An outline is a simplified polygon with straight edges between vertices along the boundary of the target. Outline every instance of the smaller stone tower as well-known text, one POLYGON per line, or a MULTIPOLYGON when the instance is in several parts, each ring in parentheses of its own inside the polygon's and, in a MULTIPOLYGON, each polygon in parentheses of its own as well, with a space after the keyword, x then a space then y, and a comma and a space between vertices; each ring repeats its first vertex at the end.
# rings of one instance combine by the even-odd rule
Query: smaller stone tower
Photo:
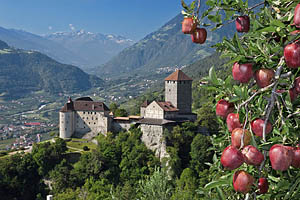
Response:
POLYGON ((184 73, 180 70, 177 70, 166 78, 165 79, 165 100, 166 102, 170 102, 178 109, 180 114, 189 114, 191 113, 192 101, 192 79, 190 78, 184 73))
POLYGON ((70 96, 68 101, 60 111, 59 113, 60 131, 60 138, 70 138, 72 135, 74 131, 74 104, 70 96))

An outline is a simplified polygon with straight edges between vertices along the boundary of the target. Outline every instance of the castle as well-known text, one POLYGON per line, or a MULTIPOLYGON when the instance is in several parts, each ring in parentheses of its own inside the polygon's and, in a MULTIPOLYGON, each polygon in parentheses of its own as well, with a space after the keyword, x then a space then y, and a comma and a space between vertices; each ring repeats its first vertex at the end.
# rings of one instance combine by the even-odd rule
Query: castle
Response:
POLYGON ((184 122, 196 120, 197 115, 191 112, 192 102, 192 79, 190 78, 180 70, 177 70, 166 78, 165 79, 165 101, 161 102, 155 101, 151 102, 145 101, 140 108, 140 116, 119 117, 115 117, 110 112, 109 108, 102 102, 95 102, 89 97, 85 97, 79 98, 74 101, 70 98, 60 111, 59 114, 59 119, 60 137, 63 138, 80 137, 87 138, 91 138, 95 136, 99 133, 105 134, 110 131, 115 133, 124 129, 128 130, 133 125, 140 127, 143 133, 141 138, 147 147, 155 152, 156 156, 160 158, 167 157, 165 140, 163 138, 163 132, 165 128, 172 132, 173 127, 184 122))

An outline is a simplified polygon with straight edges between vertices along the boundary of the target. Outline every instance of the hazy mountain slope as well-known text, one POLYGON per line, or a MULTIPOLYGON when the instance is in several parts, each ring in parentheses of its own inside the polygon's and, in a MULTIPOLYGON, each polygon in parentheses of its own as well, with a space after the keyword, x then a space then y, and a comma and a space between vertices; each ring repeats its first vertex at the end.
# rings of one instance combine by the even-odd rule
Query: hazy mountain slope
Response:
POLYGON ((173 66, 181 66, 190 64, 200 59, 212 54, 214 50, 211 46, 217 42, 221 41, 224 36, 228 36, 233 34, 235 30, 232 24, 226 26, 221 30, 213 32, 208 31, 208 37, 206 43, 201 45, 195 44, 191 41, 190 35, 186 35, 181 32, 181 22, 183 18, 181 14, 179 14, 158 30, 148 35, 143 39, 137 43, 121 52, 107 63, 99 68, 97 74, 108 77, 111 76, 116 76, 130 72, 136 71, 142 73, 150 71, 155 71, 157 68, 173 66))
POLYGON ((60 62, 69 64, 80 65, 85 59, 82 57, 73 53, 69 50, 65 48, 61 45, 55 42, 54 42, 42 37, 25 31, 13 29, 6 29, 2 27, 0 27, 0 40, 5 41, 9 45, 16 48, 21 48, 21 49, 38 51, 47 55, 60 62))
POLYGON ((132 40, 120 36, 97 34, 83 31, 83 30, 75 32, 60 32, 43 36, 36 35, 22 30, 8 29, 0 27, 0 40, 4 41, 15 48, 21 48, 21 49, 38 51, 62 63, 75 65, 80 67, 83 69, 105 63, 114 56, 118 54, 122 50, 133 44, 132 40))
POLYGON ((91 66, 96 66, 105 63, 114 56, 118 54, 123 49, 132 45, 133 41, 124 37, 120 36, 112 35, 105 35, 98 33, 97 34, 80 30, 82 31, 70 32, 60 32, 52 34, 45 36, 45 38, 60 44, 74 53, 74 54, 79 55, 84 58, 84 65, 91 66))
POLYGON ((84 91, 94 87, 99 87, 103 85, 103 81, 98 77, 89 75, 87 74, 77 67, 69 65, 62 64, 38 52, 22 50, 17 50, 10 48, 4 43, 1 40, 0 45, 0 96, 11 98, 23 96, 28 94, 31 92, 42 90, 49 93, 68 93, 84 91))

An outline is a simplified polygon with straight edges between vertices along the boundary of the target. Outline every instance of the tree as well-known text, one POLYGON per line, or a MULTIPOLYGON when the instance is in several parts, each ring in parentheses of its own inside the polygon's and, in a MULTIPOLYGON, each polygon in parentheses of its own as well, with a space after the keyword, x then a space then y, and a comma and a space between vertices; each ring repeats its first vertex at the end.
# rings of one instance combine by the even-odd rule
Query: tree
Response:
MULTIPOLYGON (((262 137, 258 137, 252 130, 252 139, 251 144, 264 154, 264 160, 257 168, 245 163, 238 168, 252 175, 256 180, 250 191, 245 194, 234 192, 231 180, 234 171, 229 170, 223 171, 220 161, 220 157, 224 148, 230 144, 230 133, 227 128, 225 119, 219 119, 221 129, 220 134, 213 136, 213 144, 215 152, 214 161, 210 169, 210 177, 212 181, 203 188, 207 199, 218 197, 222 199, 239 199, 243 198, 264 199, 299 199, 298 191, 300 179, 297 168, 291 167, 286 171, 282 172, 274 169, 274 166, 270 165, 268 154, 270 147, 276 144, 280 144, 293 147, 285 147, 287 152, 294 152, 293 148, 299 143, 299 105, 298 94, 294 84, 295 80, 299 74, 298 66, 292 66, 284 53, 286 46, 290 44, 297 46, 300 35, 293 23, 294 11, 299 1, 282 0, 248 1, 238 0, 210 0, 206 1, 208 8, 202 15, 201 19, 208 18, 214 25, 213 30, 219 29, 231 22, 235 21, 237 29, 240 33, 236 33, 231 39, 225 38, 222 42, 215 45, 216 50, 229 59, 228 65, 240 65, 244 64, 251 65, 252 69, 246 74, 239 72, 241 76, 250 76, 250 80, 236 76, 235 71, 224 80, 217 77, 214 67, 210 70, 209 77, 203 80, 210 83, 204 87, 215 92, 216 101, 224 99, 235 104, 235 113, 238 113, 242 128, 251 130, 251 123, 255 118, 264 119, 262 137), (267 177, 271 188, 267 194, 259 194, 257 186, 259 177, 267 177), (266 134, 267 122, 271 122, 273 129, 271 133, 266 134), (250 21, 250 29, 240 26, 248 26, 250 21), (267 77, 261 75, 267 71, 267 77)), ((197 3, 200 7, 200 0, 195 0, 187 10, 192 10, 189 14, 198 15, 195 11, 197 3)), ((184 8, 188 6, 182 0, 184 8)), ((239 150, 243 149, 243 144, 239 150)))
POLYGON ((176 180, 176 187, 171 199, 177 200, 178 199, 186 200, 193 199, 198 199, 196 196, 197 183, 197 179, 193 171, 189 168, 185 168, 182 173, 180 177, 180 179, 176 180))
POLYGON ((33 158, 39 167, 38 171, 40 175, 45 176, 49 173, 48 172, 54 168, 56 164, 60 163, 63 158, 63 153, 65 153, 67 149, 66 144, 66 143, 63 139, 59 138, 57 138, 54 143, 47 142, 43 143, 35 144, 32 151, 33 158))
POLYGON ((42 177, 38 173, 38 166, 33 159, 31 154, 17 154, 9 157, 5 159, 0 159, 0 191, 1 199, 13 199, 17 198, 23 200, 27 200, 34 199, 41 192, 45 198, 45 191, 44 189, 45 185, 41 182, 42 177))
POLYGON ((209 151, 209 148, 213 146, 212 145, 209 137, 199 134, 195 136, 192 143, 191 142, 191 146, 190 157, 191 155, 190 168, 192 169, 199 174, 203 171, 203 170, 208 168, 208 165, 204 163, 211 163, 212 161, 213 151, 209 151))
POLYGON ((160 170, 158 167, 153 174, 153 175, 144 180, 139 181, 139 185, 138 189, 140 197, 139 199, 144 200, 152 199, 169 200, 172 194, 172 187, 168 179, 169 179, 167 174, 165 170, 160 170))

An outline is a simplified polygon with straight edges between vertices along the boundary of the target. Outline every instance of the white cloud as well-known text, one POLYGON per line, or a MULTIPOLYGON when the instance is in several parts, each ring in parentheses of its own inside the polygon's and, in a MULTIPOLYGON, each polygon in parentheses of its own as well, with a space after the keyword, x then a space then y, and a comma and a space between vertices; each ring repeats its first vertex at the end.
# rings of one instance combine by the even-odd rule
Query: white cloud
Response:
POLYGON ((51 30, 54 28, 51 26, 49 26, 48 29, 51 30))
POLYGON ((75 26, 74 28, 73 24, 69 24, 70 29, 73 31, 75 30, 75 26))

